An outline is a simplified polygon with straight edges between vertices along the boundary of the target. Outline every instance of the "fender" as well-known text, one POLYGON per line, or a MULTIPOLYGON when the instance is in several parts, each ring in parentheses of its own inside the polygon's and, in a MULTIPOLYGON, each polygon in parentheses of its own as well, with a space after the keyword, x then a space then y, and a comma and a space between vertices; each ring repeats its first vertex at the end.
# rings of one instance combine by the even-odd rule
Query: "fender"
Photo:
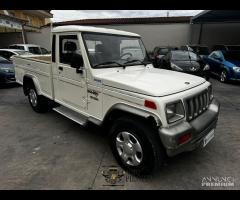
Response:
POLYGON ((104 118, 103 122, 109 117, 112 112, 116 110, 123 111, 127 113, 129 113, 146 118, 153 117, 157 125, 157 126, 161 126, 161 121, 157 115, 148 111, 125 104, 120 103, 116 103, 118 104, 113 105, 107 112, 104 118))
POLYGON ((29 74, 24 75, 23 79, 23 81, 25 77, 26 77, 32 80, 34 84, 36 91, 38 95, 42 95, 42 94, 39 82, 36 76, 28 73, 29 74))

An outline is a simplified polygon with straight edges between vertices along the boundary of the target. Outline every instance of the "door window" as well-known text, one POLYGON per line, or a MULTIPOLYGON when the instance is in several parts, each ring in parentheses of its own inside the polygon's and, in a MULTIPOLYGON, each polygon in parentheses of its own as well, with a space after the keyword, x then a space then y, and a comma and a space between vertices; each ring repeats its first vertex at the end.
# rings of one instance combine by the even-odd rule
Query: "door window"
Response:
POLYGON ((59 36, 59 51, 60 63, 65 64, 66 64, 70 65, 71 61, 73 55, 77 53, 81 54, 81 53, 78 41, 77 35, 61 35, 63 36, 59 36))

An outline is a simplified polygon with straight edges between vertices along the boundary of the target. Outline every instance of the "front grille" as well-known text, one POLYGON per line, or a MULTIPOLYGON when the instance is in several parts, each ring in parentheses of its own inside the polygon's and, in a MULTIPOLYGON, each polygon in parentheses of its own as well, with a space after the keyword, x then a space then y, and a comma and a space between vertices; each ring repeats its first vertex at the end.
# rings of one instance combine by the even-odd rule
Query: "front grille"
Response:
POLYGON ((203 113, 208 107, 210 103, 210 97, 209 92, 208 90, 204 90, 204 91, 185 100, 186 116, 188 121, 190 121, 194 119, 203 113))

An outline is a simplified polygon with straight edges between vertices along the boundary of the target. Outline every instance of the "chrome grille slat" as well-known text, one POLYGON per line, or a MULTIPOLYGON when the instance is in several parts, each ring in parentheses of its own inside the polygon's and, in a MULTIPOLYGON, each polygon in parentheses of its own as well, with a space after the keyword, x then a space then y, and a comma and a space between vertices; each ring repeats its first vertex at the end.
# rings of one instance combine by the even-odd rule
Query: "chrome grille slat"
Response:
POLYGON ((194 119, 201 114, 208 108, 210 100, 209 99, 208 91, 206 90, 204 90, 204 91, 187 99, 185 102, 186 108, 186 112, 187 120, 190 121, 194 119))

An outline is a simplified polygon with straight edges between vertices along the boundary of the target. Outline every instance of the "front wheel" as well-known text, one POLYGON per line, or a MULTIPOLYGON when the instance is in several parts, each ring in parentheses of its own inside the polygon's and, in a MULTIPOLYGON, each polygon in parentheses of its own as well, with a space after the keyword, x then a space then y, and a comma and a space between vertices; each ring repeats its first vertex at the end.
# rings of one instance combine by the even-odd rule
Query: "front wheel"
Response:
POLYGON ((220 82, 226 83, 227 81, 227 71, 225 70, 223 70, 220 75, 220 82))
POLYGON ((143 175, 147 175, 151 173, 162 165, 165 154, 156 130, 148 124, 148 122, 141 119, 130 117, 123 117, 116 120, 113 126, 110 131, 110 143, 111 149, 115 158, 122 168, 131 173, 138 176, 143 175))

